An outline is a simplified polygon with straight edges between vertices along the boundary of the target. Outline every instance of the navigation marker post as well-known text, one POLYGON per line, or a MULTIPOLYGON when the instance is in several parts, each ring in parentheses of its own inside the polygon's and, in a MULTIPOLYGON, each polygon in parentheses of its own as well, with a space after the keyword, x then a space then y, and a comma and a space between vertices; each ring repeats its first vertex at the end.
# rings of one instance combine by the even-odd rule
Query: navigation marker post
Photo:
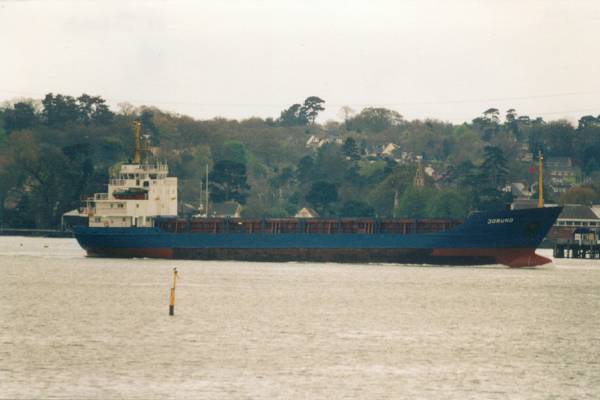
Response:
POLYGON ((176 268, 173 268, 173 284, 171 289, 170 290, 169 310, 169 314, 170 316, 174 316, 175 298, 175 291, 177 276, 178 273, 176 268))
POLYGON ((539 150, 538 155, 538 200, 537 207, 539 208, 543 208, 544 206, 543 189, 543 155, 541 151, 542 150, 539 150))

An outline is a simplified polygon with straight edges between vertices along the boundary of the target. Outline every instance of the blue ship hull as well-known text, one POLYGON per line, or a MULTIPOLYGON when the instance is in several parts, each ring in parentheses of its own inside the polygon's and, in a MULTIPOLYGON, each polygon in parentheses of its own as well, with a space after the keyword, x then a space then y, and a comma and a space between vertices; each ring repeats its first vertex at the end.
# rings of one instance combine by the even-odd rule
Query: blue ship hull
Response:
POLYGON ((561 207, 474 213, 464 223, 442 232, 405 234, 372 232, 368 233, 218 233, 168 232, 158 227, 148 228, 96 228, 79 226, 74 228, 76 239, 90 256, 119 257, 149 257, 191 259, 212 259, 258 261, 304 261, 359 262, 423 263, 456 265, 501 264, 517 267, 540 265, 551 261, 536 254, 535 250, 551 227, 561 211, 561 207))

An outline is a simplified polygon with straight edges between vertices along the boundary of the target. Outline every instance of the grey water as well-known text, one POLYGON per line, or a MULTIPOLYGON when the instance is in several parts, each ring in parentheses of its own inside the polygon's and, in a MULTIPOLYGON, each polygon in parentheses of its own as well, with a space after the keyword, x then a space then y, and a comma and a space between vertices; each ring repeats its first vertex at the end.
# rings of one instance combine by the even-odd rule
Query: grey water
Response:
POLYGON ((500 266, 480 267, 433 267, 429 266, 219 262, 88 258, 73 239, 0 237, 0 399, 296 399, 361 399, 370 398, 421 399, 567 399, 600 398, 600 262, 587 260, 556 260, 554 264, 534 269, 511 269, 500 266), (173 266, 179 270, 174 317, 168 317, 168 302, 173 266))

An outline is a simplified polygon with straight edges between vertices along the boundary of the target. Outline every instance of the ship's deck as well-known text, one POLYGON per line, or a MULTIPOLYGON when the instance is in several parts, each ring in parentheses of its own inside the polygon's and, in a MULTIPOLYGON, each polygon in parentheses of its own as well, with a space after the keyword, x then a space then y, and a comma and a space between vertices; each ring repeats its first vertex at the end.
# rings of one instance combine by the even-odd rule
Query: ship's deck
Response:
POLYGON ((225 233, 242 233, 296 234, 300 233, 313 234, 378 234, 382 233, 393 234, 407 234, 443 232, 462 224, 463 220, 451 219, 376 219, 372 218, 358 219, 299 219, 295 218, 275 219, 210 218, 179 219, 161 219, 156 222, 156 226, 167 232, 212 233, 216 234, 225 233))

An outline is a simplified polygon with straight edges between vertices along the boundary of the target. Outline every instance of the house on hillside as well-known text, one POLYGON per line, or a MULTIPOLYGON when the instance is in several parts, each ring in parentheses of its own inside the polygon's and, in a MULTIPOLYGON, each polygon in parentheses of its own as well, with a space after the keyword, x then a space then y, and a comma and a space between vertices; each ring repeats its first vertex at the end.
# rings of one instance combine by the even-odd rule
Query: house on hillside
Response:
POLYGON ((386 156, 391 157, 394 153, 396 150, 400 148, 400 146, 390 142, 386 145, 383 148, 380 154, 382 156, 386 156))
POLYGON ((399 152, 398 156, 394 159, 396 162, 402 165, 407 164, 411 164, 417 161, 417 157, 411 152, 401 151, 403 152, 399 152))
POLYGON ((307 141, 305 146, 314 150, 319 148, 326 144, 343 144, 343 140, 341 137, 330 135, 324 138, 319 138, 315 135, 311 135, 307 141))
POLYGON ((224 218, 225 217, 235 218, 239 218, 241 214, 241 205, 233 201, 218 203, 213 203, 209 208, 209 216, 212 217, 224 218))
POLYGON ((342 145, 344 141, 343 140, 342 138, 334 135, 328 135, 326 138, 321 141, 321 146, 325 144, 335 144, 342 145))
POLYGON ((549 157, 544 163, 550 177, 550 185, 554 194, 560 194, 565 192, 576 184, 576 171, 572 164, 571 158, 567 157, 549 157))
POLYGON ((311 135, 307 141, 306 144, 306 148, 310 148, 315 149, 319 147, 320 147, 320 142, 321 140, 314 135, 311 135))
POLYGON ((309 207, 304 207, 298 211, 295 215, 296 218, 318 218, 319 214, 313 209, 309 207))
POLYGON ((532 162, 533 158, 532 154, 529 149, 529 144, 525 143, 520 146, 519 151, 519 159, 524 162, 532 162))

